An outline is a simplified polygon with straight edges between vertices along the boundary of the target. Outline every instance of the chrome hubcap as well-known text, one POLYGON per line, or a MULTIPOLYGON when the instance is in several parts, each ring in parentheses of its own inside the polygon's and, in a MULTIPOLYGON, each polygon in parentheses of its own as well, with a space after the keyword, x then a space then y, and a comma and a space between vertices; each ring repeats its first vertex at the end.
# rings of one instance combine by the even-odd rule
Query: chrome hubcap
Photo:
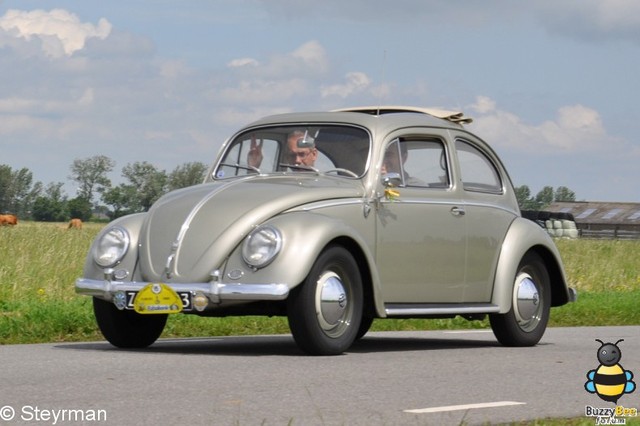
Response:
POLYGON ((340 277, 335 272, 327 271, 319 278, 316 290, 316 313, 320 327, 330 336, 340 336, 348 324, 347 319, 350 307, 346 289, 340 277))
POLYGON ((540 314, 542 306, 538 289, 532 276, 527 273, 520 273, 516 278, 514 290, 514 310, 517 322, 523 331, 530 331, 535 329, 540 319, 540 314))

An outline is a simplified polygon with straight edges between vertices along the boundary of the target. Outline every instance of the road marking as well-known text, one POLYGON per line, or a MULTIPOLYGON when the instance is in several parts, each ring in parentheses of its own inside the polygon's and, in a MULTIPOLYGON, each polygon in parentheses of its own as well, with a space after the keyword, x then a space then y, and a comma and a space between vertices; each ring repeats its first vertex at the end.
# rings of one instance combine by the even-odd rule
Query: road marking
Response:
POLYGON ((447 406, 436 407, 419 409, 405 410, 403 412, 420 414, 423 413, 431 413, 451 411, 455 411, 472 409, 485 408, 489 408, 506 406, 521 405, 525 405, 525 402, 505 401, 500 401, 498 402, 481 403, 461 405, 447 406))

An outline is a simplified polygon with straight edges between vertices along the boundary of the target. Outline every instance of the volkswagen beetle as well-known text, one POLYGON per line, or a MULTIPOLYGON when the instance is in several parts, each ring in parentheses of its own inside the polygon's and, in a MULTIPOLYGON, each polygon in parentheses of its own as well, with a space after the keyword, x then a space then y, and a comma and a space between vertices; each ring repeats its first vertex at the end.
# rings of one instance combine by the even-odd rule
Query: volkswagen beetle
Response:
POLYGON ((212 317, 235 315, 285 315, 297 345, 306 353, 317 355, 341 354, 366 333, 375 318, 446 318, 458 315, 471 319, 488 317, 497 340, 507 346, 537 345, 545 330, 552 308, 575 300, 575 291, 568 287, 558 250, 544 229, 521 216, 510 178, 494 150, 464 126, 472 121, 460 113, 409 107, 392 106, 270 116, 245 126, 225 142, 202 184, 170 192, 157 201, 148 212, 121 217, 106 226, 96 238, 85 261, 83 276, 74 283, 77 293, 92 297, 96 321, 104 337, 118 348, 141 348, 151 344, 161 335, 168 315, 180 313, 212 317))

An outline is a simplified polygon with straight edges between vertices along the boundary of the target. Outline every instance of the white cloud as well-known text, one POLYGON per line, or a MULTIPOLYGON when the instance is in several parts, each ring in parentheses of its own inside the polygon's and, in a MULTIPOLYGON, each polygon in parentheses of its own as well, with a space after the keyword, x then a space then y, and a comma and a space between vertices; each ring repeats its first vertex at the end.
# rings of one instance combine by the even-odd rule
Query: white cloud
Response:
POLYGON ((365 73, 359 72, 350 72, 345 77, 345 82, 341 84, 332 85, 322 88, 321 93, 322 97, 334 96, 338 96, 342 98, 346 98, 355 93, 361 92, 369 87, 371 83, 370 78, 365 73))
POLYGON ((552 32, 586 40, 605 39, 626 39, 637 43, 640 36, 640 3, 636 0, 565 0, 561 2, 550 2, 542 1, 533 6, 537 9, 542 25, 552 32))
POLYGON ((316 77, 324 74, 327 70, 329 66, 329 60, 325 49, 318 41, 312 40, 301 45, 292 51, 280 54, 275 54, 263 61, 252 58, 240 58, 230 61, 226 66, 235 70, 244 72, 252 78, 258 77, 272 79, 285 79, 304 75, 308 78, 316 77))
POLYGON ((11 9, 7 11, 0 19, 0 28, 12 36, 30 41, 35 38, 40 40, 42 49, 46 55, 56 58, 64 56, 70 56, 75 52, 84 48, 87 39, 92 38, 105 39, 111 33, 112 25, 102 17, 96 25, 81 22, 77 15, 62 9, 54 9, 48 12, 43 10, 23 11, 11 9))
POLYGON ((596 110, 580 105, 565 106, 559 109, 554 120, 548 120, 536 125, 526 123, 515 114, 497 108, 494 100, 480 95, 469 109, 478 114, 474 117, 473 131, 495 145, 511 150, 515 149, 527 152, 548 153, 564 153, 594 151, 609 149, 622 143, 620 139, 608 134, 602 122, 600 115, 596 110))
POLYGON ((239 105, 277 104, 282 103, 297 96, 305 94, 309 89, 307 84, 302 78, 295 78, 281 81, 273 80, 245 80, 238 82, 235 86, 223 88, 216 92, 214 96, 222 104, 229 103, 239 105))
POLYGON ((259 65, 258 61, 252 58, 240 58, 230 61, 227 65, 227 67, 232 68, 237 68, 249 66, 254 67, 259 65))
POLYGON ((77 111, 91 105, 94 100, 94 92, 92 88, 86 88, 83 92, 70 99, 57 99, 53 100, 41 98, 13 97, 0 98, 0 114, 17 114, 21 113, 37 115, 46 114, 67 114, 73 111, 77 111))
POLYGON ((304 0, 258 0, 260 4, 273 18, 291 20, 308 20, 311 16, 315 22, 324 19, 335 21, 345 20, 359 22, 382 22, 389 24, 405 25, 408 23, 417 22, 441 25, 450 21, 462 22, 466 25, 488 21, 496 11, 507 14, 521 6, 512 6, 517 2, 506 2, 502 0, 466 1, 451 2, 450 0, 403 0, 399 3, 386 0, 351 0, 346 2, 342 0, 326 0, 322 1, 304 0))
POLYGON ((315 40, 304 43, 292 51, 286 53, 273 55, 263 61, 248 57, 234 59, 227 63, 226 67, 233 72, 224 83, 216 82, 217 87, 213 88, 210 97, 219 103, 226 104, 250 106, 255 105, 271 105, 276 106, 284 103, 291 105, 290 101, 301 98, 313 93, 313 81, 323 75, 328 68, 329 61, 324 47, 315 40))
POLYGON ((470 107, 473 109, 473 110, 481 114, 489 113, 495 110, 496 106, 495 101, 485 96, 478 96, 476 99, 476 103, 470 107))
POLYGON ((328 66, 328 61, 327 54, 323 46, 318 41, 309 41, 293 51, 290 57, 297 60, 301 60, 304 65, 309 68, 318 71, 325 71, 328 66))
POLYGON ((168 60, 162 62, 159 66, 159 72, 162 77, 169 79, 177 79, 181 77, 185 77, 192 74, 192 70, 186 65, 181 61, 172 60, 168 60))
MULTIPOLYGON (((291 108, 281 107, 259 107, 241 108, 223 107, 216 111, 213 121, 224 126, 232 126, 234 127, 229 129, 230 132, 238 130, 240 127, 257 119, 263 117, 270 115, 291 112, 291 108)), ((211 142, 211 138, 203 141, 203 146, 210 146, 211 142)), ((226 137, 231 136, 230 133, 223 136, 226 137)))
POLYGON ((608 39, 625 39, 636 43, 640 42, 640 2, 636 0, 529 0, 525 2, 500 0, 466 1, 453 2, 448 0, 403 0, 400 8, 397 3, 386 0, 351 0, 347 2, 340 0, 313 1, 309 0, 259 0, 258 2, 272 18, 288 22, 305 20, 310 16, 319 21, 377 22, 384 23, 385 28, 401 26, 406 27, 416 22, 436 29, 454 22, 469 28, 484 28, 501 24, 523 18, 527 20, 532 16, 537 16, 541 26, 553 33, 589 41, 608 39))

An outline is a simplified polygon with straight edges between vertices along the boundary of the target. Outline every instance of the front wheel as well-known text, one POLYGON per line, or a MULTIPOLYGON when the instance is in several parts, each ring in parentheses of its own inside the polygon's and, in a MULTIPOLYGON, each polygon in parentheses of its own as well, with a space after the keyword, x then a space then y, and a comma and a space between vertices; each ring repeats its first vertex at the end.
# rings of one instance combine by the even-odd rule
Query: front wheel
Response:
POLYGON ((143 348, 147 347, 156 341, 161 334, 165 326, 167 319, 167 314, 153 314, 145 315, 129 310, 118 310, 114 304, 94 297, 93 302, 94 313, 99 327, 104 337, 113 345, 120 348, 143 348))
POLYGON ((490 323, 497 340, 505 346, 532 346, 538 343, 545 331, 549 319, 551 298, 550 289, 550 279, 544 263, 538 254, 532 252, 526 254, 521 261, 516 274, 512 291, 512 306, 509 312, 502 314, 490 314, 490 323))
POLYGON ((345 248, 338 246, 331 246, 321 253, 304 282, 292 291, 287 302, 288 320, 291 331, 296 342, 302 350, 312 355, 334 355, 341 354, 350 347, 356 338, 359 330, 363 307, 362 282, 357 264, 352 256, 345 248))

